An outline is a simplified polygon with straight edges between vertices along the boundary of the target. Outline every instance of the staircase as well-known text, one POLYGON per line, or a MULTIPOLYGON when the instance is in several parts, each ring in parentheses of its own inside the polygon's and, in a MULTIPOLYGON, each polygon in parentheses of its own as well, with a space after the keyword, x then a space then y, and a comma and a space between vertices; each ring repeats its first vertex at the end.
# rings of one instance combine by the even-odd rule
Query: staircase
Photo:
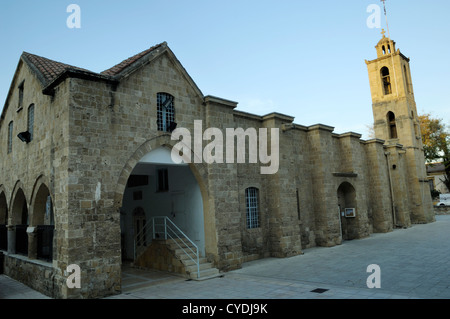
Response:
MULTIPOLYGON (((165 265, 170 269, 178 269, 178 272, 185 274, 188 278, 196 280, 203 280, 219 276, 219 270, 213 267, 212 263, 208 262, 206 258, 200 256, 199 250, 195 243, 186 236, 168 217, 163 216, 153 218, 146 223, 143 228, 135 237, 135 261, 142 257, 147 251, 151 255, 152 242, 157 243, 160 247, 163 242, 166 250, 165 253, 172 256, 181 263, 183 270, 179 269, 178 265, 165 265), (145 237, 145 243, 141 240, 145 237)), ((173 260, 173 258, 167 258, 165 264, 172 263, 167 260, 173 260)))
POLYGON ((196 280, 202 280, 212 278, 219 276, 219 270, 216 268, 214 268, 212 263, 208 262, 206 258, 199 256, 197 265, 196 255, 191 252, 195 251, 195 247, 187 240, 184 238, 177 238, 175 239, 168 239, 166 242, 168 249, 172 251, 177 258, 184 266, 185 271, 188 278, 196 280), (189 248, 181 248, 188 243, 189 248))

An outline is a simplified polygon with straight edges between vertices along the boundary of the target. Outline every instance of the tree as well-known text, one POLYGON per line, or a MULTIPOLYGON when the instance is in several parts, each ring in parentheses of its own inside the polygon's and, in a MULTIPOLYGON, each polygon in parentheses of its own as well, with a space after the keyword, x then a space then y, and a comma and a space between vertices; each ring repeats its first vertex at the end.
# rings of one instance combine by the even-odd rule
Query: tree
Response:
POLYGON ((438 161, 443 163, 445 167, 444 179, 442 181, 450 191, 450 134, 442 119, 433 118, 430 114, 424 114, 418 116, 420 123, 420 127, 426 161, 429 163, 438 161))

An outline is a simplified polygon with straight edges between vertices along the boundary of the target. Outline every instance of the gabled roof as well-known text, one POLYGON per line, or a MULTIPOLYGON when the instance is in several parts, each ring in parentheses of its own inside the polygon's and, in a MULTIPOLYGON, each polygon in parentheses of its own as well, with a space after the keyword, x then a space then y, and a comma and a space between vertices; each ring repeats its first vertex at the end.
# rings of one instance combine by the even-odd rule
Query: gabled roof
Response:
POLYGON ((102 72, 98 73, 82 68, 59 62, 43 57, 26 52, 22 53, 21 58, 9 90, 2 113, 0 116, 0 121, 2 120, 6 111, 9 98, 12 91, 15 79, 17 75, 17 71, 22 62, 25 62, 36 75, 43 86, 43 94, 47 94, 52 95, 56 86, 67 78, 70 77, 87 79, 97 81, 105 81, 115 85, 119 83, 120 79, 127 76, 147 63, 162 54, 167 53, 170 59, 174 62, 175 67, 181 72, 184 77, 190 84, 199 97, 204 98, 203 94, 167 45, 167 43, 163 42, 137 54, 102 72))
POLYGON ((157 49, 162 47, 163 45, 167 45, 167 43, 163 42, 137 54, 106 70, 102 72, 101 73, 101 74, 111 76, 115 76, 140 59, 153 51, 157 50, 157 49))
POLYGON ((65 71, 70 69, 88 72, 92 72, 91 71, 59 62, 55 61, 39 56, 29 53, 23 51, 22 57, 28 64, 36 73, 39 79, 42 83, 45 86, 52 82, 60 75, 65 71))

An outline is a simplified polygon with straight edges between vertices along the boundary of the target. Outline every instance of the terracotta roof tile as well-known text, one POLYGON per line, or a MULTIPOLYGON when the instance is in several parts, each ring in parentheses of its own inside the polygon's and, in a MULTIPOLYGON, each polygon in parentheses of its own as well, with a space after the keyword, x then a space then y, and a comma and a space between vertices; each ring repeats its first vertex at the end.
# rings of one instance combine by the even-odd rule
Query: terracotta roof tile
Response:
POLYGON ((54 80, 63 72, 68 69, 74 69, 82 71, 91 72, 91 71, 59 62, 54 61, 46 58, 25 52, 23 52, 23 56, 31 63, 32 63, 42 76, 44 84, 48 84, 54 80))
POLYGON ((100 73, 104 75, 114 76, 116 75, 132 64, 152 51, 162 46, 165 42, 162 43, 154 46, 131 57, 114 66, 113 67, 102 72, 100 73))
POLYGON ((106 70, 100 73, 96 73, 88 70, 70 65, 45 58, 40 56, 25 52, 23 52, 22 56, 28 63, 32 64, 36 72, 38 72, 38 76, 45 86, 54 81, 60 75, 65 71, 69 69, 81 71, 86 72, 93 74, 107 76, 114 76, 118 74, 126 68, 140 59, 149 53, 167 43, 165 42, 154 46, 127 59, 109 69, 106 70))

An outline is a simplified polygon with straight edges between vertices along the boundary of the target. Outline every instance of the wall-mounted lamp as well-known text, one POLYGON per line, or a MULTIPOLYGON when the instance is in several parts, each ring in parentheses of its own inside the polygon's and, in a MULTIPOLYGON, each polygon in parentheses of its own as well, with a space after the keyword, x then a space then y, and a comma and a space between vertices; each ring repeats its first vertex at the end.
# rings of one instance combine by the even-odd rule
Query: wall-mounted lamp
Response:
POLYGON ((173 132, 176 128, 177 127, 177 123, 175 122, 171 122, 168 128, 169 133, 170 132, 173 132))
POLYGON ((18 134, 18 138, 23 142, 29 143, 31 140, 31 136, 30 132, 26 131, 24 132, 22 132, 18 134))

